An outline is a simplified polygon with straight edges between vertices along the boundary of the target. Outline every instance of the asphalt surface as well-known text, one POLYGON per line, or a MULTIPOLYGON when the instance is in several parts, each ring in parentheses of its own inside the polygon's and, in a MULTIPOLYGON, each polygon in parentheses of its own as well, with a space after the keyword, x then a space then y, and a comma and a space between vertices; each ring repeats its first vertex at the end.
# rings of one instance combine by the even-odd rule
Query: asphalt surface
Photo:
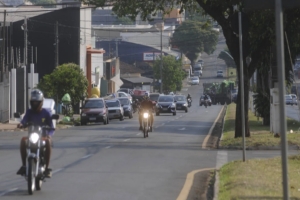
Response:
MULTIPOLYGON (((138 128, 138 120, 136 114, 132 120, 127 118, 123 121, 113 120, 107 125, 100 124, 75 127, 57 131, 53 137, 54 145, 50 164, 53 171, 53 177, 43 184, 41 191, 35 192, 33 196, 27 195, 27 184, 24 178, 16 175, 21 163, 19 152, 19 139, 27 133, 21 132, 0 132, 0 195, 1 199, 42 199, 46 200, 59 199, 69 200, 73 199, 106 200, 134 200, 139 199, 148 200, 159 199, 170 200, 177 199, 186 182, 187 174, 195 170, 219 167, 231 160, 242 159, 242 151, 229 151, 207 150, 201 149, 202 144, 217 116, 222 109, 222 105, 215 105, 207 108, 199 106, 199 98, 202 93, 202 86, 193 86, 182 89, 183 94, 190 93, 194 100, 188 113, 179 110, 176 116, 169 114, 163 114, 159 116, 155 116, 154 131, 149 134, 149 138, 144 138, 138 128)), ((219 60, 210 56, 202 55, 206 66, 203 71, 204 76, 200 81, 211 80, 215 77, 217 68, 225 70, 225 65, 219 60)), ((247 153, 247 159, 253 157, 271 157, 279 155, 279 151, 252 151, 247 153)), ((220 40, 218 51, 223 50, 224 41, 220 40)))
POLYGON ((295 120, 300 121, 300 111, 298 105, 294 105, 292 106, 290 105, 286 105, 286 116, 290 118, 295 119, 295 120))

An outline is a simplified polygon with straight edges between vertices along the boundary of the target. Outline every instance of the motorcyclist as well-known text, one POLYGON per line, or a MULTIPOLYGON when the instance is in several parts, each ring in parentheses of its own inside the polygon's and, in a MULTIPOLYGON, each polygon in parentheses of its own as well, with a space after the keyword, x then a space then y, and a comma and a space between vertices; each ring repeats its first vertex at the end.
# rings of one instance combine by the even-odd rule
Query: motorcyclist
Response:
POLYGON ((187 97, 187 102, 188 100, 189 98, 192 102, 192 98, 190 94, 188 94, 187 97))
POLYGON ((139 130, 140 130, 144 129, 142 128, 142 124, 143 110, 148 110, 150 111, 149 115, 150 113, 150 131, 152 131, 152 128, 154 120, 153 111, 152 113, 153 106, 152 102, 149 97, 147 93, 146 93, 143 98, 142 102, 140 103, 139 118, 139 122, 140 126, 139 130))
MULTIPOLYGON (((36 125, 44 126, 46 125, 50 127, 50 128, 54 128, 51 115, 49 111, 43 108, 42 107, 44 99, 44 95, 43 94, 40 90, 36 89, 31 92, 30 99, 30 104, 31 108, 27 110, 24 117, 21 122, 17 127, 20 128, 24 128, 25 125, 29 122, 30 122, 36 125)), ((46 168, 44 173, 47 178, 51 178, 51 171, 52 171, 49 167, 51 152, 51 137, 54 133, 54 131, 48 131, 45 136, 43 136, 42 140, 45 141, 45 145, 46 149, 45 152, 46 168)), ((26 173, 26 158, 27 154, 26 149, 26 145, 28 138, 29 137, 23 137, 20 142, 20 152, 22 160, 22 165, 20 169, 18 170, 17 174, 20 175, 25 175, 26 173)))
POLYGON ((207 94, 205 92, 204 96, 204 100, 208 100, 209 98, 207 94))

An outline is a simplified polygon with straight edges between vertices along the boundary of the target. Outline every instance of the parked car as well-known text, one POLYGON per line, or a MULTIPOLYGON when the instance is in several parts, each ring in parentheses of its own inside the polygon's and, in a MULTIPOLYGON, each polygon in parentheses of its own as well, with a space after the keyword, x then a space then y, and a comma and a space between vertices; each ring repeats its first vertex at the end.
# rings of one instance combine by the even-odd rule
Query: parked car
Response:
POLYGON ((116 92, 124 92, 128 94, 132 94, 133 92, 133 90, 128 88, 121 88, 116 92))
POLYGON ((298 99, 296 94, 289 94, 292 96, 293 100, 293 104, 298 105, 298 100, 297 102, 298 99))
POLYGON ((175 95, 175 98, 174 96, 176 103, 176 110, 185 110, 183 111, 188 112, 188 105, 187 100, 185 95, 175 95))
POLYGON ((176 102, 173 95, 162 95, 164 96, 159 96, 156 106, 156 111, 155 111, 157 116, 161 114, 159 113, 173 113, 171 114, 176 115, 176 102))
POLYGON ((200 83, 200 81, 198 77, 194 76, 189 79, 189 83, 192 85, 199 85, 200 83))
POLYGON ((133 110, 132 105, 128 98, 126 97, 120 97, 118 98, 120 102, 122 107, 123 107, 124 112, 124 116, 128 116, 130 119, 133 118, 133 110))
MULTIPOLYGON (((204 103, 204 95, 201 95, 199 102, 200 107, 201 106, 204 105, 205 101, 204 103)), ((207 95, 208 97, 208 105, 206 106, 211 106, 212 103, 211 99, 209 95, 207 95)))
POLYGON ((218 70, 217 73, 217 77, 223 77, 223 71, 222 70, 218 70))
POLYGON ((109 119, 119 119, 120 121, 124 120, 124 110, 122 106, 121 105, 120 101, 117 99, 113 99, 109 100, 105 100, 106 104, 108 107, 108 115, 109 119))
POLYGON ((285 95, 285 104, 289 105, 293 105, 293 99, 291 95, 285 95))
POLYGON ((89 98, 91 99, 86 99, 83 106, 79 109, 81 109, 80 120, 81 121, 81 125, 86 125, 87 123, 94 122, 92 123, 99 122, 103 122, 104 124, 105 125, 109 123, 108 113, 108 109, 105 102, 103 98, 89 98))

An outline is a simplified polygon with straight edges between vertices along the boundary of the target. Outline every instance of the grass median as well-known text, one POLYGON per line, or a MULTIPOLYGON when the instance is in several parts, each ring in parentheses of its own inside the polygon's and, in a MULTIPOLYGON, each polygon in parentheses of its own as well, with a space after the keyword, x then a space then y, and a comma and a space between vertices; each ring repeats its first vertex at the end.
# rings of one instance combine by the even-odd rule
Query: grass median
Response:
MULTIPOLYGON (((249 110, 249 121, 250 137, 246 137, 246 147, 274 147, 280 145, 280 138, 275 138, 271 132, 270 134, 270 127, 262 125, 262 118, 258 118, 249 110)), ((233 103, 229 105, 228 104, 227 108, 223 133, 223 136, 220 142, 219 146, 221 147, 238 148, 242 148, 242 138, 234 138, 235 124, 236 104, 233 103)), ((300 145, 300 132, 299 130, 300 126, 300 122, 289 118, 287 118, 287 127, 288 131, 287 138, 289 145, 300 145)))
MULTIPOLYGON (((275 158, 265 159, 256 159, 246 160, 245 162, 239 161, 234 161, 224 165, 219 171, 219 189, 218 200, 236 199, 282 199, 282 181, 281 160, 280 156, 275 158)), ((271 147, 280 145, 280 138, 275 138, 270 132, 269 126, 262 125, 262 119, 257 117, 249 110, 249 125, 251 136, 246 138, 246 147, 253 147, 266 146, 271 147)), ((227 108, 223 133, 223 137, 220 144, 221 146, 232 147, 242 147, 242 138, 234 138, 235 124, 235 118, 236 104, 230 104, 227 108)), ((288 160, 289 186, 291 199, 300 199, 300 186, 299 182, 300 176, 300 172, 299 168, 300 164, 300 155, 290 156, 288 160)), ((299 131, 300 123, 295 120, 287 118, 287 125, 289 132, 293 129, 293 133, 288 133, 287 138, 289 145, 300 145, 300 133, 299 131)))

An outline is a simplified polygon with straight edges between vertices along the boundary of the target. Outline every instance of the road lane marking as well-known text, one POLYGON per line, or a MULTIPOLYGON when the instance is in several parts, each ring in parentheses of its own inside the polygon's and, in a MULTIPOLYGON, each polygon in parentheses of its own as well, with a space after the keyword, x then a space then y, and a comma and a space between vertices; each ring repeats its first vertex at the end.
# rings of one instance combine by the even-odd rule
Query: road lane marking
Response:
POLYGON ((0 196, 3 196, 11 192, 18 190, 18 188, 14 188, 9 190, 8 190, 4 192, 0 193, 0 196))
POLYGON ((129 139, 124 139, 126 140, 122 140, 125 142, 131 140, 129 139))
POLYGON ((80 159, 85 159, 93 155, 94 154, 89 154, 85 156, 80 159))
POLYGON ((58 172, 63 170, 63 168, 59 168, 61 169, 57 169, 52 172, 52 174, 54 174, 58 173, 58 172))
POLYGON ((107 149, 112 147, 110 146, 108 146, 104 148, 106 148, 107 149))
POLYGON ((208 148, 206 147, 207 145, 207 143, 212 133, 214 126, 215 128, 216 123, 220 117, 220 116, 223 111, 225 107, 223 106, 217 117, 214 122, 209 131, 202 144, 202 149, 208 148))
POLYGON ((194 177, 196 173, 208 170, 212 170, 215 168, 204 168, 206 169, 195 170, 187 174, 186 180, 182 189, 178 197, 177 196, 177 200, 185 200, 187 199, 192 186, 194 181, 194 177))
POLYGON ((185 128, 181 128, 178 130, 185 130, 185 128))
POLYGON ((162 123, 161 126, 164 126, 165 124, 166 123, 162 123))
POLYGON ((142 133, 138 133, 135 135, 140 135, 142 133))

